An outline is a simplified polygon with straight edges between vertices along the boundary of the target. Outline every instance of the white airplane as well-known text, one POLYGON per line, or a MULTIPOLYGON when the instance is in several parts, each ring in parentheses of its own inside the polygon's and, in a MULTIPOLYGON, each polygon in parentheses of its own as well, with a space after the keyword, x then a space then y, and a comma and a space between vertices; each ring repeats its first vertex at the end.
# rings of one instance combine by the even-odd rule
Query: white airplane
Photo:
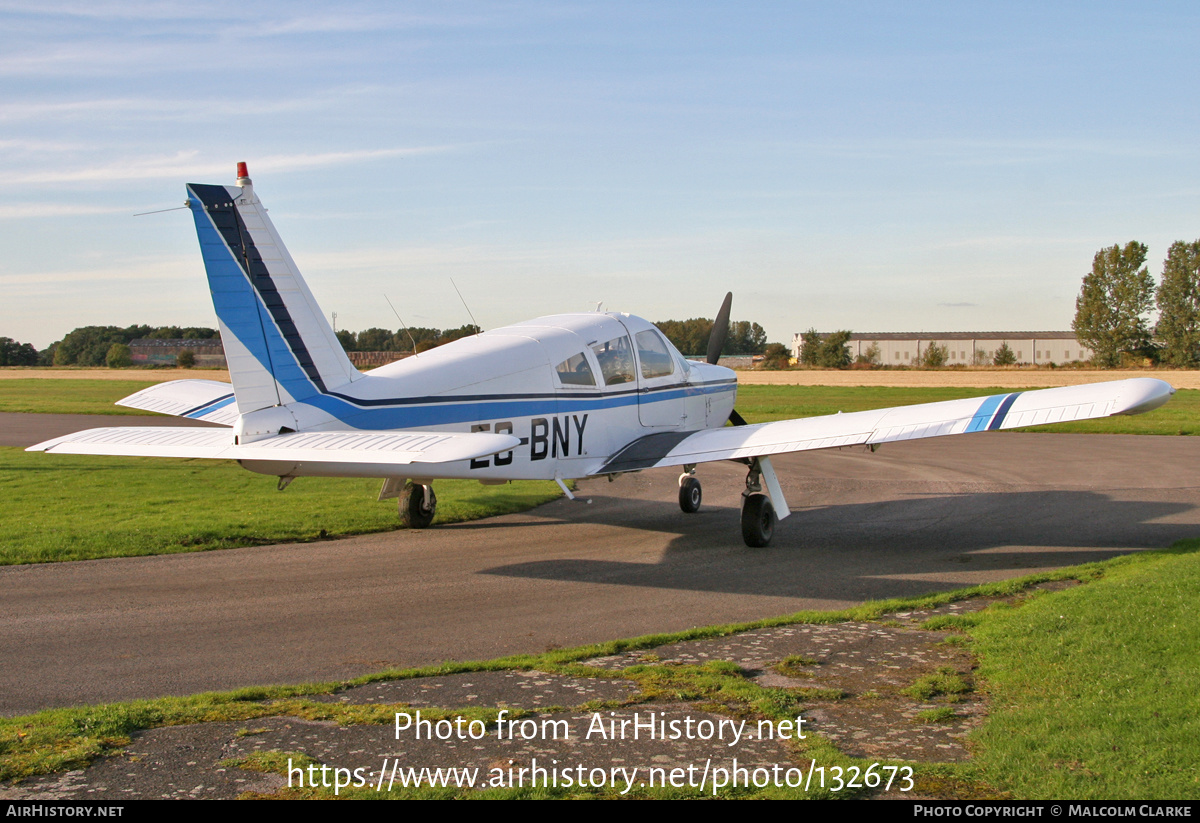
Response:
POLYGON ((379 500, 398 496, 401 519, 411 528, 429 527, 435 514, 434 478, 474 478, 487 485, 529 479, 554 479, 573 500, 565 481, 663 467, 681 467, 679 503, 685 513, 699 510, 702 494, 695 467, 709 461, 734 460, 748 465, 741 516, 742 537, 749 546, 767 546, 777 521, 791 514, 769 457, 775 454, 1004 429, 1148 411, 1165 403, 1175 390, 1163 381, 1145 378, 750 425, 734 411, 737 383, 735 372, 716 365, 728 326, 731 295, 727 295, 716 320, 705 363, 690 362, 647 320, 618 312, 554 315, 494 329, 361 374, 349 361, 254 191, 245 163, 239 163, 236 186, 189 184, 187 189, 233 384, 191 379, 158 384, 121 400, 119 405, 222 424, 228 428, 98 428, 35 444, 30 451, 235 460, 247 470, 278 477, 280 490, 300 476, 351 476, 384 478, 379 500))

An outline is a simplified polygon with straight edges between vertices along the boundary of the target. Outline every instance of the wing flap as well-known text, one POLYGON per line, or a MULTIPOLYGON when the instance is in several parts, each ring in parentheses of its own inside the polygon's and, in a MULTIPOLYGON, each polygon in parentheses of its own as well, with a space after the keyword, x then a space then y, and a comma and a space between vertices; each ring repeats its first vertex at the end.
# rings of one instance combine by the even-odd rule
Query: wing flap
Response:
POLYGON ((486 432, 468 433, 427 432, 310 432, 281 434, 236 446, 229 431, 216 429, 154 428, 114 428, 89 429, 28 447, 27 451, 120 456, 141 456, 262 461, 279 461, 330 464, 365 465, 406 465, 412 463, 449 463, 481 457, 513 449, 521 440, 511 435, 486 432))
POLYGON ((118 401, 116 405, 124 406, 167 415, 203 420, 232 427, 240 414, 230 383, 198 379, 184 379, 161 383, 135 393, 118 401))
POLYGON ((1022 427, 1148 411, 1164 404, 1175 391, 1169 384, 1157 379, 1136 378, 1128 380, 1005 394, 934 403, 707 430, 687 434, 675 433, 650 435, 631 444, 608 461, 596 474, 742 458, 855 445, 865 445, 1022 427))

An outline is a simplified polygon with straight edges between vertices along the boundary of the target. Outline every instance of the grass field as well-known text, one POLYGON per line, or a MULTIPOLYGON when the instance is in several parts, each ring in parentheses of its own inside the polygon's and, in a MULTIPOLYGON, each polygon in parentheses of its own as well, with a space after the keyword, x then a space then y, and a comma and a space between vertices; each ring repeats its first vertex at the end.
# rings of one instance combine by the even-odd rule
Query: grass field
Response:
MULTIPOLYGON (((458 672, 506 669, 556 672, 576 677, 620 677, 637 684, 640 700, 684 699, 738 717, 788 717, 803 709, 803 695, 759 686, 733 665, 716 659, 701 666, 638 665, 618 672, 605 672, 578 665, 587 658, 772 625, 877 620, 891 613, 932 607, 976 595, 1014 595, 1045 579, 1078 579, 1083 585, 1053 593, 1040 593, 958 619, 980 664, 975 680, 991 697, 990 715, 974 738, 974 756, 968 763, 915 766, 916 789, 922 797, 963 799, 1000 796, 1021 799, 1200 800, 1200 699, 1195 676, 1195 650, 1200 644, 1200 624, 1195 619, 1195 592, 1200 584, 1200 540, 1188 540, 1165 552, 1149 552, 946 594, 866 604, 841 612, 809 612, 737 626, 721 626, 478 663, 448 663, 431 669, 386 672, 351 681, 357 683, 458 672)), ((350 683, 268 688, 43 712, 34 716, 0 720, 0 780, 78 767, 97 756, 121 748, 137 729, 210 721, 292 716, 351 724, 390 724, 397 706, 346 706, 307 699, 350 683)), ((795 751, 797 763, 814 757, 823 765, 870 765, 845 756, 811 730, 808 741, 795 751)), ((800 792, 770 788, 760 792, 740 791, 735 796, 799 796, 800 792)), ((485 706, 455 713, 492 721, 495 710, 485 706)), ((395 793, 405 796, 450 796, 427 788, 395 793)), ((531 796, 596 796, 585 792, 545 792, 531 796)), ((282 759, 257 764, 279 772, 282 759)), ((641 789, 635 796, 660 796, 641 789)), ((306 789, 302 796, 324 796, 306 789)))
MULTIPOLYGON (((50 455, 0 447, 0 499, 5 500, 4 539, 0 544, 0 565, 170 553, 300 541, 399 529, 395 501, 375 502, 381 481, 369 479, 299 478, 283 492, 276 491, 276 478, 253 474, 232 463, 216 461, 50 455)), ((562 494, 552 482, 529 482, 500 486, 482 486, 475 481, 437 481, 438 509, 436 522, 448 523, 525 510, 562 494)))
POLYGON ((21 413, 97 414, 112 415, 145 415, 145 411, 113 405, 116 401, 155 384, 151 382, 130 380, 64 380, 24 378, 20 379, 7 379, 0 383, 0 412, 21 413))
POLYGON ((1101 565, 1102 576, 1094 583, 1033 600, 1017 610, 993 610, 971 633, 982 664, 979 671, 994 700, 988 722, 978 737, 977 766, 988 780, 1022 798, 1199 799, 1200 795, 1200 677, 1197 673, 1200 623, 1196 618, 1197 594, 1200 589, 1200 540, 1188 540, 1171 551, 1123 557, 1101 565))

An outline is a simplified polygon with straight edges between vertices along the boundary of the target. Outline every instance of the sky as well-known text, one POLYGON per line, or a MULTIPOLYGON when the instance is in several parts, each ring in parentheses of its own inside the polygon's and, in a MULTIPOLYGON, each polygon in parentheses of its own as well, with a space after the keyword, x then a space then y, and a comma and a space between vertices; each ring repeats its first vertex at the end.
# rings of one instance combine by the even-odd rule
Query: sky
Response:
POLYGON ((388 300, 408 325, 452 328, 471 322, 454 285, 485 329, 542 315, 602 307, 658 320, 713 316, 727 290, 734 293, 733 318, 761 322, 771 340, 785 342, 804 329, 868 331, 1062 330, 1070 328, 1080 284, 1099 248, 1136 240, 1149 245, 1148 269, 1158 278, 1170 243, 1200 238, 1200 7, 1193 3, 463 2, 0 2, 0 334, 41 348, 81 325, 216 325, 190 214, 181 207, 186 182, 234 184, 236 161, 246 161, 258 193, 321 306, 344 329, 399 326, 388 300))

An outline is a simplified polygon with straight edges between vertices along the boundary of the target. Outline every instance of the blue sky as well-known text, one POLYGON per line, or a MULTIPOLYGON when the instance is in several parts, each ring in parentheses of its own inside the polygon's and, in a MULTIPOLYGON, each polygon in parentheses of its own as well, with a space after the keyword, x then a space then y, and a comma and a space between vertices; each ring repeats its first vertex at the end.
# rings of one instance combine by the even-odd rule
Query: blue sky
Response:
POLYGON ((726 290, 734 291, 734 318, 760 321, 775 341, 801 331, 1069 329, 1081 280, 1098 248, 1135 239, 1150 245, 1149 268, 1157 277, 1170 242, 1200 238, 1200 9, 1193 4, 1011 3, 305 3, 0 2, 0 334, 43 347, 80 324, 215 325, 189 213, 132 214, 182 205, 186 182, 230 183, 241 159, 317 298, 342 328, 396 327, 386 294, 409 325, 452 327, 470 322, 449 281, 452 277, 484 327, 596 305, 658 319, 712 316, 726 290))

